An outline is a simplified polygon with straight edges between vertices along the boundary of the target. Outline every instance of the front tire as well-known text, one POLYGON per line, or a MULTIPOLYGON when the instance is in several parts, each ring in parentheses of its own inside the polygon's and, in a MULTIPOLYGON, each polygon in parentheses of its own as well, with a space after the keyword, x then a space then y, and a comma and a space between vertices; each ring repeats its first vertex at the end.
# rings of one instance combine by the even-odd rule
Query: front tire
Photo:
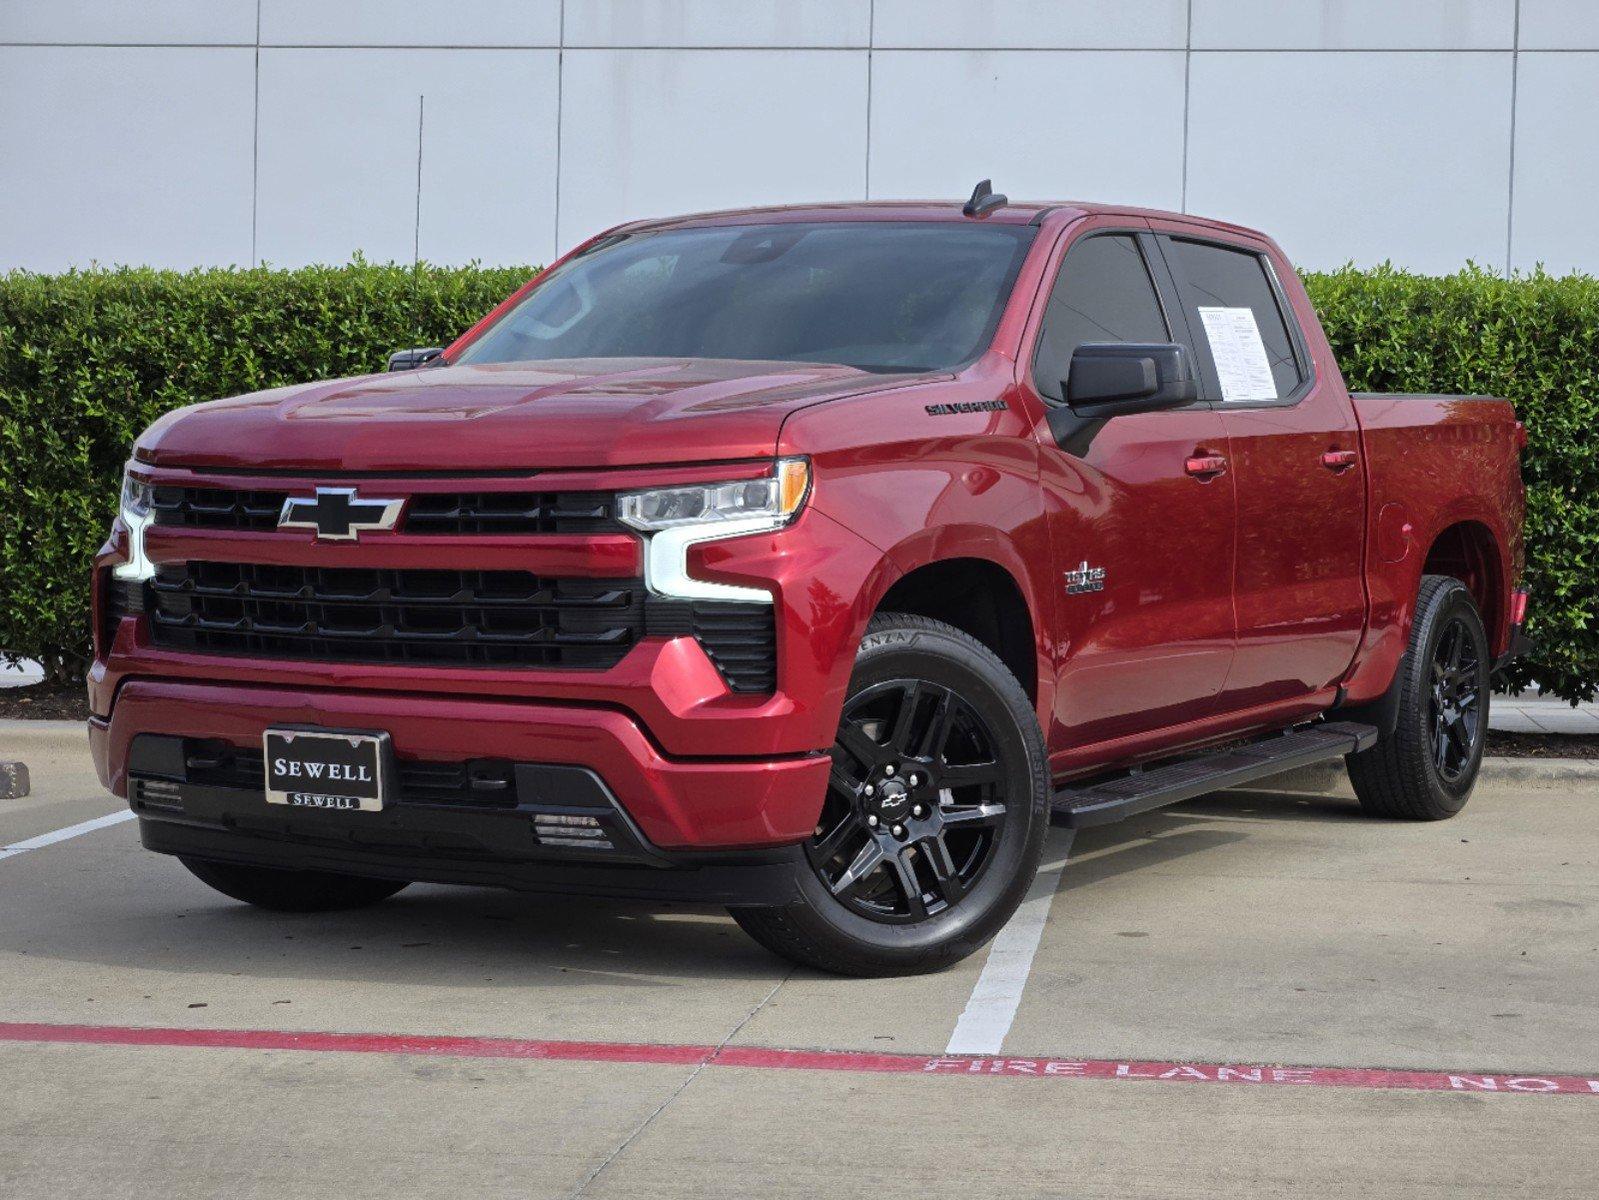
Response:
POLYGON ((1415 820, 1444 820, 1457 814, 1467 802, 1479 772, 1488 728, 1491 660, 1486 635, 1473 598, 1462 582, 1448 576, 1423 576, 1408 648, 1399 668, 1399 707, 1396 726, 1370 749, 1349 756, 1346 761, 1354 789, 1364 810, 1376 816, 1415 820))
POLYGON ((230 898, 274 911, 307 913, 339 911, 363 907, 388 898, 407 886, 408 882, 316 871, 282 870, 185 857, 179 861, 201 881, 230 898))
POLYGON ((839 974, 862 976, 914 974, 937 970, 973 953, 993 937, 1019 906, 1037 869, 1047 831, 1051 797, 1047 756, 1031 701, 1013 675, 988 648, 955 628, 924 617, 891 613, 874 616, 859 650, 833 751, 833 768, 816 833, 805 846, 808 868, 800 872, 801 899, 784 907, 732 909, 740 926, 765 947, 796 962, 839 974))

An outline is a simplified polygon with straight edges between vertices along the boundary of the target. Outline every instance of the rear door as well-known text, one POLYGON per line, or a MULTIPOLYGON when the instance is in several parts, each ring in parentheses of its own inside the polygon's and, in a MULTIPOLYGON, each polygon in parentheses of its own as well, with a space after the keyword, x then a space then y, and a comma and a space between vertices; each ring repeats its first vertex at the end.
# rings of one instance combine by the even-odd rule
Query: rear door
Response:
MULTIPOLYGON (((1206 403, 1182 409, 1122 416, 1082 424, 1060 441, 1042 424, 1042 479, 1055 562, 1057 686, 1050 749, 1062 753, 1183 724, 1213 712, 1233 653, 1232 572, 1234 509, 1231 475, 1195 468, 1227 453, 1221 419, 1206 403)), ((1028 357, 1027 383, 1045 411, 1062 406, 1073 351, 1082 343, 1188 341, 1185 319, 1173 304, 1161 254, 1146 226, 1100 217, 1075 236, 1059 262, 1028 357)))
POLYGON ((1339 379, 1319 378, 1267 245, 1244 239, 1219 239, 1172 231, 1159 238, 1199 352, 1204 397, 1215 404, 1226 434, 1238 513, 1234 592, 1238 625, 1237 651, 1221 697, 1223 712, 1292 704, 1336 685, 1351 663, 1365 622, 1365 595, 1362 564, 1366 495, 1354 409, 1339 379))

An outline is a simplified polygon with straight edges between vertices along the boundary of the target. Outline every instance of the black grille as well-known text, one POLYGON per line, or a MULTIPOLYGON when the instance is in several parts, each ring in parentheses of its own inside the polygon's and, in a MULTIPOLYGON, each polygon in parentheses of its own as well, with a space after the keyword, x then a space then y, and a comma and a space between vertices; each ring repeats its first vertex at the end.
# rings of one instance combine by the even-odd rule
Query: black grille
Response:
MULTIPOLYGON (((401 526, 407 533, 450 535, 477 534, 587 534, 623 531, 613 514, 613 497, 607 493, 508 492, 412 493, 401 526)), ((274 531, 289 492, 198 487, 158 486, 154 491, 154 523, 161 526, 250 531, 274 531)), ((294 494, 309 494, 309 489, 299 489, 294 494)))
POLYGON ((151 586, 151 636, 157 646, 195 651, 314 660, 457 665, 607 668, 618 662, 643 634, 643 586, 640 580, 554 579, 513 571, 387 570, 190 562, 160 565, 151 586))
POLYGON ((529 534, 558 533, 575 534, 618 531, 622 528, 613 517, 611 495, 599 493, 546 493, 490 492, 483 493, 413 494, 402 525, 406 532, 420 534, 529 534))
POLYGON ((713 601, 687 602, 656 598, 649 603, 647 633, 664 636, 693 636, 700 642, 733 691, 743 693, 772 693, 776 687, 776 639, 774 606, 770 604, 713 601))
POLYGON ((156 486, 153 495, 153 520, 156 525, 235 530, 270 530, 275 528, 287 494, 282 492, 170 486, 156 486))
POLYGON ((739 692, 770 693, 776 689, 776 642, 774 608, 771 604, 722 603, 694 605, 694 634, 727 680, 732 690, 739 692))
MULTIPOLYGON (((518 797, 514 764, 507 760, 477 759, 464 762, 433 762, 403 759, 397 763, 398 798, 402 803, 453 805, 498 808, 516 808, 518 797)), ((191 784, 262 791, 264 784, 263 754, 259 749, 234 747, 225 743, 193 739, 185 744, 184 778, 191 784)))

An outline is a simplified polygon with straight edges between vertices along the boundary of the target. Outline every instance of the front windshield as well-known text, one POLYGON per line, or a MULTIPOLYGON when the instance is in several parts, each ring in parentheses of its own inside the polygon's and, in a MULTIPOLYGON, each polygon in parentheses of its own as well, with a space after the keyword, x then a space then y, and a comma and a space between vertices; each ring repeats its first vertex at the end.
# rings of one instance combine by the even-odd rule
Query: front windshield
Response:
POLYGON ((962 366, 986 348, 1034 231, 1028 226, 867 222, 747 225, 671 230, 624 235, 598 244, 554 272, 454 360, 474 364, 598 358, 701 358, 841 364, 871 371, 935 371, 962 366))

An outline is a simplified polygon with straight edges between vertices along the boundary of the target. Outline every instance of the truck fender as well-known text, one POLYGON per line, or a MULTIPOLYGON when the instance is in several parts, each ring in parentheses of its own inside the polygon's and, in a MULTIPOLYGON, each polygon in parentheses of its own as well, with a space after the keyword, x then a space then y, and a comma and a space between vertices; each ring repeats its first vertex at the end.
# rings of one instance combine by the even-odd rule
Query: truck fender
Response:
MULTIPOLYGON (((949 525, 919 531, 885 552, 885 569, 876 575, 874 593, 856 610, 862 636, 869 618, 882 608, 893 586, 924 568, 962 561, 981 563, 996 568, 1009 579, 1026 610, 1032 658, 1031 670, 1019 669, 1020 664, 1011 665, 1033 697, 1041 715, 1052 711, 1054 700, 1054 672, 1049 639, 1052 618, 1047 581, 1036 578, 1026 558, 1009 538, 991 528, 949 525)), ((998 647, 993 647, 1003 660, 1007 655, 998 647)))

